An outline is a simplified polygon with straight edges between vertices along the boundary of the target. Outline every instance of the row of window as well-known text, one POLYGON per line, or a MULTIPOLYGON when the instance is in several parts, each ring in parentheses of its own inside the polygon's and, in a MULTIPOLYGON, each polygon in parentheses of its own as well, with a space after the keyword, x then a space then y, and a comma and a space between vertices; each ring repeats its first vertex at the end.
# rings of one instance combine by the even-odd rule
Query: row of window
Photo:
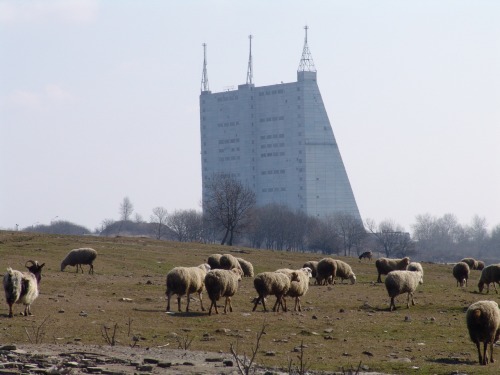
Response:
POLYGON ((282 174, 285 174, 285 170, 283 169, 279 170, 273 170, 261 171, 261 174, 264 175, 282 174))
POLYGON ((239 125, 239 121, 237 121, 235 122, 218 123, 217 126, 218 127, 220 128, 225 127, 235 126, 239 125))
POLYGON ((263 158, 277 156, 284 156, 285 154, 285 152, 271 152, 269 153, 263 153, 260 155, 262 159, 263 158))
POLYGON ((218 141, 219 144, 225 144, 238 143, 240 142, 239 138, 236 138, 232 139, 223 139, 218 141))
POLYGON ((284 91, 283 89, 280 89, 276 90, 270 90, 263 92, 259 92, 259 96, 269 95, 282 94, 284 93, 284 91))
POLYGON ((263 135, 259 138, 262 140, 269 139, 284 138, 284 134, 282 132, 281 134, 277 134, 263 135))
POLYGON ((286 187, 275 187, 273 188, 264 188, 263 187, 262 192, 278 192, 282 191, 280 192, 286 191, 286 187))
POLYGON ((228 152, 236 152, 234 151, 239 152, 240 150, 240 148, 238 147, 234 148, 230 148, 232 149, 226 148, 228 149, 219 149, 218 151, 219 153, 223 153, 227 151, 228 152))
POLYGON ((219 162, 228 161, 236 160, 240 160, 240 156, 228 156, 226 157, 219 157, 219 162))
POLYGON ((216 100, 219 102, 222 102, 236 100, 238 99, 238 96, 236 95, 229 95, 231 96, 226 96, 220 97, 216 100))
POLYGON ((286 145, 283 143, 276 143, 272 144, 270 142, 269 144, 265 144, 261 145, 261 149, 270 148, 284 147, 286 145))
POLYGON ((260 123, 269 122, 283 120, 284 120, 284 116, 274 116, 272 117, 262 118, 258 121, 262 122, 260 123))

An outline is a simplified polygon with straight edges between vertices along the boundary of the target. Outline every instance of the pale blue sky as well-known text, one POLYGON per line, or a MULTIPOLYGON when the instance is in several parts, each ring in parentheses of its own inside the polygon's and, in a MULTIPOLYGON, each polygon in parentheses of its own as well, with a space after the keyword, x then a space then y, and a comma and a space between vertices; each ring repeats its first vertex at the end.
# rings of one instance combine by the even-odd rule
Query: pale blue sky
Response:
POLYGON ((201 189, 199 122, 199 97, 203 57, 202 42, 208 45, 208 77, 213 93, 245 82, 248 54, 248 34, 253 34, 254 83, 258 86, 295 81, 303 45, 304 25, 309 25, 309 45, 318 73, 318 82, 362 217, 379 222, 388 218, 410 230, 416 215, 428 213, 437 217, 454 212, 461 223, 468 224, 474 215, 484 216, 491 227, 500 223, 500 1, 495 1, 312 0, 252 1, 76 1, 72 0, 0 1, 0 228, 26 227, 35 223, 49 224, 56 217, 95 229, 105 218, 119 219, 118 206, 127 195, 140 215, 148 221, 153 207, 162 206, 172 212, 176 209, 200 209, 201 189))

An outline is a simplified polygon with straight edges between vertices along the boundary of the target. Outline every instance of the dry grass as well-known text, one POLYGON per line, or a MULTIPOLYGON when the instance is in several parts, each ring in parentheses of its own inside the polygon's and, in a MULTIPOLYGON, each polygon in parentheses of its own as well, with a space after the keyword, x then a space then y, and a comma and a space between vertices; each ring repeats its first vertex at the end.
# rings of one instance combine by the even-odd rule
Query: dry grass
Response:
MULTIPOLYGON (((499 373, 498 362, 485 367, 478 366, 475 347, 469 340, 465 322, 465 309, 474 301, 488 298, 498 301, 498 294, 481 295, 476 292, 479 272, 474 270, 467 289, 457 288, 451 273, 451 265, 424 264, 424 283, 416 293, 416 306, 405 309, 406 296, 398 296, 396 312, 388 312, 389 300, 384 285, 374 283, 376 276, 374 261, 358 262, 357 258, 340 258, 351 265, 359 280, 355 285, 311 286, 302 303, 304 311, 300 313, 264 313, 260 305, 253 314, 251 300, 256 296, 251 278, 244 278, 233 301, 234 313, 208 316, 207 312, 201 312, 198 301, 192 301, 190 313, 165 313, 165 274, 176 265, 192 266, 200 264, 212 253, 226 253, 235 249, 227 247, 157 241, 143 238, 110 238, 42 235, 16 232, 0 232, 0 271, 10 267, 22 269, 27 258, 46 263, 41 284, 41 294, 31 308, 35 316, 7 318, 8 309, 3 299, 0 314, 0 339, 2 343, 30 343, 27 333, 40 332, 44 342, 97 344, 108 345, 102 334, 105 326, 111 335, 116 324, 116 345, 124 345, 184 347, 193 350, 229 352, 231 342, 239 353, 250 355, 257 335, 265 321, 267 327, 261 341, 256 360, 259 364, 287 368, 290 360, 298 366, 299 345, 304 344, 304 357, 311 370, 339 371, 357 368, 360 362, 371 370, 390 373, 447 374, 454 372, 480 374, 499 373), (68 251, 78 247, 94 247, 99 254, 94 266, 95 275, 74 273, 74 267, 68 267, 65 272, 60 272, 60 263, 68 251)), ((285 267, 298 268, 306 261, 321 259, 321 255, 244 249, 250 252, 239 255, 253 263, 256 273, 285 267)), ((21 306, 16 305, 15 313, 21 312, 21 306)), ((204 293, 206 309, 210 303, 204 293)), ((185 297, 181 303, 185 309, 185 297)))

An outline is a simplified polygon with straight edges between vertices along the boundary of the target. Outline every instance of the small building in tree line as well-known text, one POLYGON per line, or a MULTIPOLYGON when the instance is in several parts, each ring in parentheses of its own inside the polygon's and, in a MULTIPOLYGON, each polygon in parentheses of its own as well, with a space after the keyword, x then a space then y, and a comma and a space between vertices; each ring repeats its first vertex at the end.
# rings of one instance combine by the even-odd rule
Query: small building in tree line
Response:
POLYGON ((250 36, 250 49, 246 83, 222 92, 212 93, 209 88, 207 69, 206 47, 204 43, 204 59, 201 86, 200 107, 201 158, 203 193, 205 197, 209 179, 220 173, 231 175, 256 193, 256 205, 261 206, 271 203, 284 204, 292 210, 305 212, 309 216, 321 218, 339 213, 349 214, 362 221, 347 173, 317 83, 317 73, 308 47, 307 34, 309 28, 305 27, 305 39, 296 82, 257 87, 253 84, 252 37, 250 36))

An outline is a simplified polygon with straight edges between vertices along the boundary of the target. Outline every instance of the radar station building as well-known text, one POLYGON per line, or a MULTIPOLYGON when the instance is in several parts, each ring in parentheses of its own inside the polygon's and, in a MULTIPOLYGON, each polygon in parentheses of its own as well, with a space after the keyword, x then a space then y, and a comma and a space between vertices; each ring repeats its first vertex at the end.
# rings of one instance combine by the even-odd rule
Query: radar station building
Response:
POLYGON ((273 203, 286 205, 291 210, 304 212, 309 216, 321 218, 337 214, 349 214, 362 221, 345 167, 317 84, 317 74, 307 42, 307 27, 305 27, 305 39, 296 82, 257 87, 253 83, 251 38, 246 83, 238 86, 237 90, 212 93, 209 88, 207 69, 206 48, 204 43, 204 60, 201 86, 200 107, 201 156, 203 195, 209 179, 217 173, 229 174, 254 191, 258 207, 273 203))

